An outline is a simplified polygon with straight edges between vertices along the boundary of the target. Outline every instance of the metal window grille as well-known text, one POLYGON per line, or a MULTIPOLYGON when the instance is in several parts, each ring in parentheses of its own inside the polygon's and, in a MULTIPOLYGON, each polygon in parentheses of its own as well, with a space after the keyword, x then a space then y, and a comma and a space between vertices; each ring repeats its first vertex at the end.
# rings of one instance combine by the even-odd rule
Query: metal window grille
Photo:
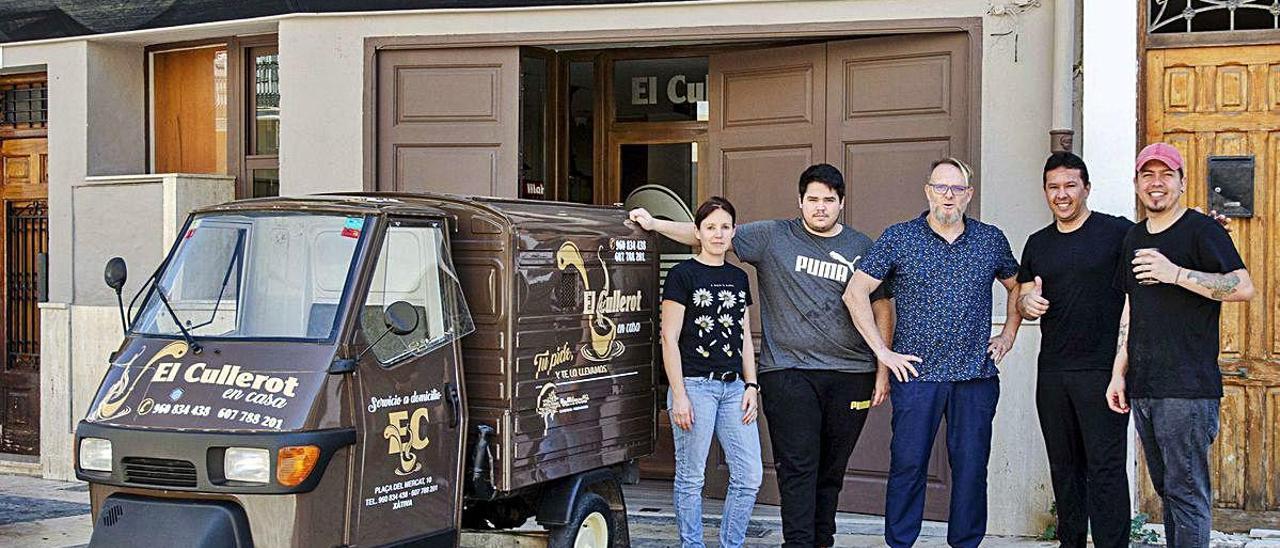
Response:
POLYGON ((1280 0, 1148 0, 1148 32, 1154 34, 1167 34, 1238 31, 1247 30, 1280 30, 1280 0))
POLYGON ((43 200, 25 203, 9 201, 6 205, 6 226, 5 235, 7 296, 5 304, 7 363, 8 369, 37 368, 40 351, 40 317, 37 304, 45 299, 46 284, 44 276, 46 271, 45 259, 48 243, 48 214, 47 205, 43 200))
POLYGON ((0 86, 0 129, 32 129, 43 128, 47 127, 48 105, 48 90, 45 83, 33 83, 31 84, 16 84, 0 86))
POLYGON ((258 108, 278 108, 280 99, 279 84, 279 66, 277 54, 258 56, 255 72, 257 104, 258 108))

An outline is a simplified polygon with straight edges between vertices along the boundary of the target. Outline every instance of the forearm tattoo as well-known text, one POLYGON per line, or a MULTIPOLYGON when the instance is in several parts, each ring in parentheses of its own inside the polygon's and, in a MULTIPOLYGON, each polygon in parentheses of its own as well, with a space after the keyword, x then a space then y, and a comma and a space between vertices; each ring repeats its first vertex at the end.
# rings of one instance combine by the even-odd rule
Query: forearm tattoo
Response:
POLYGON ((1126 349, 1129 326, 1127 322, 1120 324, 1116 350, 1119 352, 1126 349))
POLYGON ((1240 281, 1239 276, 1233 272, 1224 274, 1216 274, 1193 271, 1188 271, 1188 278, 1192 280, 1197 284, 1211 291, 1211 297, 1216 300, 1221 300, 1229 296, 1235 292, 1240 281))

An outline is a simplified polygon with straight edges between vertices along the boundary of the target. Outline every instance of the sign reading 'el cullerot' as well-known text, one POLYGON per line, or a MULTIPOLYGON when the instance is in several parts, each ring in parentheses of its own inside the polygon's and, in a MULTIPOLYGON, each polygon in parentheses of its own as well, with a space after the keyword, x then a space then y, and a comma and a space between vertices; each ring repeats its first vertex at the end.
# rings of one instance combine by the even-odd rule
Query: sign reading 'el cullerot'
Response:
POLYGON ((707 57, 689 57, 687 58, 620 60, 614 63, 614 88, 615 122, 670 122, 706 120, 707 98, 707 57))

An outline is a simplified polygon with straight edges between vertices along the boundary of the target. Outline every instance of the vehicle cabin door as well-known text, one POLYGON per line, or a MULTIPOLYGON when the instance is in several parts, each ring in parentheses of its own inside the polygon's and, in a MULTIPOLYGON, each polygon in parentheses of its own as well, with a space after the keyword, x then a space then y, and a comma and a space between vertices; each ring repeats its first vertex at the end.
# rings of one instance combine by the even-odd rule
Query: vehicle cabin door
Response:
POLYGON ((443 220, 390 218, 372 250, 378 253, 365 297, 352 300, 363 305, 357 311, 354 347, 363 350, 354 375, 359 430, 351 506, 351 545, 381 545, 395 541, 414 540, 425 546, 453 546, 459 529, 463 440, 466 422, 459 365, 459 338, 470 331, 471 323, 449 257, 445 226, 443 220), (389 332, 386 309, 400 300, 409 304, 417 315, 416 326, 405 336, 389 332))

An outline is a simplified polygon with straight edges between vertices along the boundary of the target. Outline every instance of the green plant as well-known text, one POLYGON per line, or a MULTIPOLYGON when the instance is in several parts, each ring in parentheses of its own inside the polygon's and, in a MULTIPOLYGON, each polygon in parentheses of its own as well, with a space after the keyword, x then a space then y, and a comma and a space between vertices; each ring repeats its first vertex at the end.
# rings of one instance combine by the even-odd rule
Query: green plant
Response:
POLYGON ((1056 531, 1056 501, 1051 504, 1049 511, 1049 514, 1055 518, 1045 527, 1043 532, 1039 535, 1038 540, 1047 541, 1057 540, 1056 531))
MULTIPOLYGON (((1140 512, 1131 518, 1130 531, 1130 537, 1131 541, 1139 543, 1152 544, 1159 540, 1159 535, 1153 530, 1145 529, 1145 525, 1149 522, 1150 517, 1148 514, 1140 512)), ((1049 514, 1055 518, 1050 524, 1046 525, 1045 529, 1036 539, 1046 541, 1052 541, 1057 540, 1056 527, 1056 502, 1054 502, 1049 509, 1049 514)))
POLYGON ((1131 518, 1130 537, 1133 542, 1152 544, 1158 541, 1159 535, 1154 531, 1143 528, 1148 523, 1150 516, 1145 513, 1140 512, 1131 518))

